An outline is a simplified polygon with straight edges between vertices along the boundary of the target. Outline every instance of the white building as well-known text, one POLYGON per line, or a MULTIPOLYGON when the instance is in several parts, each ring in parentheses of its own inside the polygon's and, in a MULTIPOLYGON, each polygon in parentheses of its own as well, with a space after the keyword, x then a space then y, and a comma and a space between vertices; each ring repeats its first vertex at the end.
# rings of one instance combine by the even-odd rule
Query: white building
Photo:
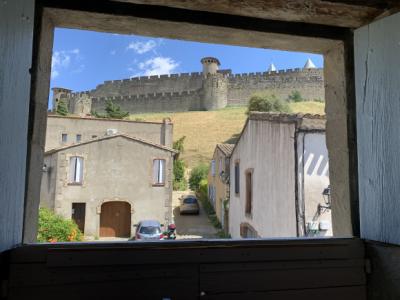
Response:
POLYGON ((230 179, 229 231, 233 238, 246 237, 269 237, 327 236, 332 234, 331 227, 331 217, 328 195, 323 196, 323 191, 329 187, 328 155, 325 140, 325 117, 317 115, 283 114, 254 112, 250 114, 239 139, 231 154, 230 167, 230 179))

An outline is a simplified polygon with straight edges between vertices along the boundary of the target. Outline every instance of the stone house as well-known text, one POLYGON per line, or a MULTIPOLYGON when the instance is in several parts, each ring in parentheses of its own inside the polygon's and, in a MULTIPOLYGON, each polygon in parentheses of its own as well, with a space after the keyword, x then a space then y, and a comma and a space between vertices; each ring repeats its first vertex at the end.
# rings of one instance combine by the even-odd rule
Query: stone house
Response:
POLYGON ((318 115, 282 114, 253 112, 249 116, 239 139, 232 152, 230 160, 230 179, 229 232, 233 238, 246 237, 267 237, 332 236, 329 192, 324 199, 323 192, 328 192, 329 183, 328 156, 325 140, 325 118, 318 115))
POLYGON ((208 196, 210 200, 214 207, 217 216, 224 229, 224 230, 228 231, 228 218, 229 216, 227 208, 228 208, 229 194, 229 175, 230 157, 234 144, 217 144, 216 148, 215 148, 209 171, 208 178, 208 196))
POLYGON ((56 148, 45 152, 43 174, 41 189, 41 205, 52 209, 55 213, 74 220, 86 236, 113 237, 132 237, 134 224, 143 219, 153 219, 168 223, 171 217, 172 185, 172 172, 173 158, 176 151, 168 147, 124 134, 114 134, 56 148))
POLYGON ((108 130, 123 133, 131 136, 138 137, 157 144, 164 145, 168 147, 172 147, 173 141, 173 125, 169 118, 165 118, 163 122, 131 121, 127 120, 107 119, 89 117, 63 116, 49 114, 47 118, 47 124, 45 146, 45 151, 61 146, 105 136, 108 130))

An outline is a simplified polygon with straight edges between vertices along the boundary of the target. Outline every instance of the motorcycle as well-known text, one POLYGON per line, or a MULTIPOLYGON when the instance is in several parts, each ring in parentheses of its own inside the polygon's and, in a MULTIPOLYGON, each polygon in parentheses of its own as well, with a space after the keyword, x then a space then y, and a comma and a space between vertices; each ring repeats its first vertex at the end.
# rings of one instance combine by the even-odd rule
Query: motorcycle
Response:
POLYGON ((168 230, 163 233, 164 238, 162 239, 167 240, 174 240, 176 239, 176 235, 175 230, 176 232, 176 228, 175 224, 169 224, 167 229, 168 230))

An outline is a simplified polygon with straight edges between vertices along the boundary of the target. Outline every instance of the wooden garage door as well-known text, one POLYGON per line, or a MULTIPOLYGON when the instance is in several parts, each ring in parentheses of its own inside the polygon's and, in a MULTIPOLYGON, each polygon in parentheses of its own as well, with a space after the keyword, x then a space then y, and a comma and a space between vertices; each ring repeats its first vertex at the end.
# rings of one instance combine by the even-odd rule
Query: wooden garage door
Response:
POLYGON ((103 204, 101 208, 100 223, 100 237, 130 237, 131 228, 131 208, 129 203, 116 201, 114 202, 107 202, 103 204))

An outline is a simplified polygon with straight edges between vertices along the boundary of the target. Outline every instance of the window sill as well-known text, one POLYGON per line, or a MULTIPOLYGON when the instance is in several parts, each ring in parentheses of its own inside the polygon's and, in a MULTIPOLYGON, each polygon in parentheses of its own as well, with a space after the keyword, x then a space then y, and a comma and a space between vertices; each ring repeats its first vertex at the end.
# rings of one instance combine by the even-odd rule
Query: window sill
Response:
POLYGON ((84 184, 80 183, 68 183, 68 186, 81 186, 84 184))
POLYGON ((166 185, 164 184, 152 184, 153 187, 163 187, 166 185))

